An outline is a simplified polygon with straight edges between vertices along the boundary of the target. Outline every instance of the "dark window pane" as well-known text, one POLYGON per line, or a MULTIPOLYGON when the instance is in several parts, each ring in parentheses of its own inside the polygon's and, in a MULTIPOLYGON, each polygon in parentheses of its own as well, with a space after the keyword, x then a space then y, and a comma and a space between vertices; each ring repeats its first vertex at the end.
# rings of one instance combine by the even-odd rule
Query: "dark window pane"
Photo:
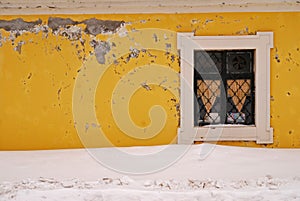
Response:
POLYGON ((233 51, 229 51, 231 52, 227 52, 227 73, 232 74, 247 73, 251 73, 252 71, 252 52, 250 51, 244 51, 246 52, 240 51, 235 52, 233 51))
POLYGON ((220 73, 222 69, 222 52, 216 51, 208 51, 198 50, 194 52, 195 68, 195 70, 199 72, 200 73, 220 73))
POLYGON ((254 50, 207 51, 197 50, 194 53, 194 91, 195 95, 194 122, 194 126, 200 126, 212 124, 242 124, 249 125, 254 124, 254 83, 253 60, 254 50), (227 97, 222 102, 221 97, 227 97), (224 92, 220 89, 224 87, 224 92))

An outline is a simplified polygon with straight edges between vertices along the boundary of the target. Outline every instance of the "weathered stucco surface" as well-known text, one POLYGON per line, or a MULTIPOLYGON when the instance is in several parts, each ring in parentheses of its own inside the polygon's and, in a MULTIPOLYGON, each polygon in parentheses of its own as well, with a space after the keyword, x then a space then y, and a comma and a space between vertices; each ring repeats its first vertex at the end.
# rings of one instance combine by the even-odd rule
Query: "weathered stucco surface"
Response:
MULTIPOLYGON (((97 85, 94 95, 95 99, 95 113, 97 117, 97 122, 85 122, 82 133, 101 128, 113 144, 119 146, 163 144, 174 142, 176 138, 179 118, 178 110, 179 100, 171 90, 178 91, 180 87, 178 80, 161 74, 158 84, 154 84, 146 77, 137 83, 142 67, 148 66, 152 67, 157 64, 169 70, 180 73, 178 55, 171 52, 176 50, 176 32, 193 32, 197 35, 243 35, 254 34, 259 31, 274 31, 274 48, 271 52, 271 125, 274 129, 274 144, 265 146, 270 147, 300 147, 300 120, 299 116, 300 108, 298 102, 300 95, 298 80, 300 72, 300 46, 298 42, 300 38, 297 28, 300 24, 300 12, 282 13, 257 13, 152 14, 104 15, 52 15, 0 16, 0 109, 2 113, 0 117, 0 149, 31 149, 74 148, 83 146, 75 129, 78 124, 74 119, 73 112, 73 93, 79 78, 86 83, 94 81, 97 85), (118 93, 123 95, 111 94, 117 86, 125 86, 129 88, 133 85, 138 88, 130 99, 129 106, 129 114, 134 123, 140 128, 144 128, 151 124, 151 116, 148 111, 155 105, 159 105, 166 110, 167 120, 165 125, 157 136, 146 139, 135 139, 131 136, 125 135, 116 122, 112 110, 118 102, 127 99, 120 88, 118 93), (105 68, 100 80, 92 80, 90 76, 105 68), (138 45, 150 41, 156 48, 146 48, 138 45), (146 29, 156 29, 149 35, 140 35, 146 29), (119 57, 119 49, 127 50, 125 54, 119 57)), ((219 142, 225 144, 251 146, 259 146, 252 142, 219 142)), ((87 88, 85 94, 94 89, 87 88)), ((83 114, 86 108, 82 105, 83 114)))
POLYGON ((252 12, 279 11, 283 12, 288 11, 299 11, 300 7, 300 0, 221 0, 176 0, 178 1, 170 0, 157 0, 153 1, 145 0, 84 0, 86 1, 78 0, 53 0, 49 1, 37 0, 2 0, 0 3, 0 13, 3 15, 9 15, 16 14, 14 15, 27 14, 105 14, 117 14, 148 13, 207 13, 230 12, 252 12))

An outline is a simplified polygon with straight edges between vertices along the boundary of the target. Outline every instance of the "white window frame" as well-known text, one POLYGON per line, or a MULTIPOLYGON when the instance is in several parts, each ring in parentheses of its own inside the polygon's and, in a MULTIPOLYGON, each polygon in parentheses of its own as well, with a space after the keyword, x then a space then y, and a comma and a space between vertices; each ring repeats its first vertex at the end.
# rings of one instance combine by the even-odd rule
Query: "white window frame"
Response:
POLYGON ((273 48, 273 32, 257 32, 257 35, 227 36, 196 36, 192 33, 177 33, 177 46, 180 51, 181 62, 180 83, 180 126, 178 129, 178 143, 181 144, 193 143, 195 141, 255 141, 259 144, 273 143, 273 130, 270 126, 270 49, 273 48), (210 125, 199 127, 194 127, 194 92, 193 88, 194 84, 194 50, 237 50, 240 49, 250 49, 255 50, 254 68, 255 70, 255 125, 231 125, 227 124, 217 125, 210 125))

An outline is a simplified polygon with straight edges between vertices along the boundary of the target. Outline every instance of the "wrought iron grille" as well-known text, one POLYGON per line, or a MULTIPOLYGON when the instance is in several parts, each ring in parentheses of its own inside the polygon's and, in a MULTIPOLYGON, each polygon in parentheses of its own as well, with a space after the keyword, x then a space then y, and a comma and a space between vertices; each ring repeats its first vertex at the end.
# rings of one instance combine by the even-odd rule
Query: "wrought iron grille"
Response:
POLYGON ((248 125, 255 124, 254 115, 255 98, 254 71, 253 64, 254 50, 236 50, 212 51, 194 50, 194 91, 196 99, 194 106, 194 126, 200 126, 212 124, 243 124, 248 125), (221 97, 226 97, 225 100, 221 100, 221 97), (223 85, 225 90, 221 90, 223 85))

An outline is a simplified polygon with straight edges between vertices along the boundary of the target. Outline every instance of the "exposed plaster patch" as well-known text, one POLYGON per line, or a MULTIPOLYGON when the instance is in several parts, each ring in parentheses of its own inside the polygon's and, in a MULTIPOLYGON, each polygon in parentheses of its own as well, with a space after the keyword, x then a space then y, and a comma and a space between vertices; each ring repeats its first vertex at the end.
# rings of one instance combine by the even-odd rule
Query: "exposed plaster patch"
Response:
POLYGON ((164 34, 164 38, 165 40, 169 40, 168 36, 166 35, 168 34, 164 34))
POLYGON ((145 82, 141 83, 141 86, 147 90, 148 91, 152 90, 149 85, 145 82))
POLYGON ((49 17, 48 21, 48 25, 53 31, 57 30, 62 27, 66 27, 71 25, 75 25, 79 23, 78 22, 71 20, 73 19, 67 18, 63 18, 53 17, 49 17))
MULTIPOLYGON (((169 60, 173 63, 174 63, 176 58, 174 54, 169 54, 171 53, 167 51, 165 54, 168 60, 169 60)), ((177 57, 177 59, 178 59, 178 58, 177 57)))
POLYGON ((253 33, 249 33, 249 28, 248 27, 244 27, 246 28, 235 33, 238 35, 250 34, 254 34, 253 33))
POLYGON ((109 52, 111 48, 110 49, 110 45, 109 43, 104 41, 100 41, 92 40, 90 43, 90 45, 94 48, 95 52, 96 60, 97 58, 98 63, 103 64, 105 64, 105 55, 109 52))
POLYGON ((140 54, 140 50, 139 50, 135 48, 130 48, 130 53, 128 57, 127 56, 127 61, 128 63, 130 59, 133 58, 138 58, 139 54, 140 54))
POLYGON ((119 21, 103 20, 99 20, 95 18, 90 18, 92 19, 88 19, 81 22, 86 25, 86 27, 85 32, 87 33, 95 36, 99 34, 108 33, 114 33, 121 27, 126 23, 123 21, 119 21))
POLYGON ((88 130, 90 126, 89 127, 89 123, 86 122, 85 127, 85 132, 86 134, 88 130))
POLYGON ((27 22, 25 21, 21 18, 16 18, 18 19, 8 20, 0 20, 0 29, 3 29, 7 31, 18 31, 22 30, 25 31, 29 31, 33 29, 36 25, 38 25, 42 24, 42 20, 40 19, 39 19, 35 21, 27 22))
MULTIPOLYGON (((29 32, 34 33, 38 33, 42 31, 47 34, 49 28, 44 26, 46 25, 42 25, 42 20, 40 19, 33 21, 29 22, 25 21, 21 18, 16 18, 18 19, 8 20, 0 20, 0 29, 4 29, 6 31, 10 33, 8 37, 0 37, 0 47, 1 47, 3 43, 11 41, 11 42, 13 46, 16 39, 16 38, 24 33, 29 32)), ((17 46, 13 49, 21 53, 21 46, 26 42, 22 41, 17 44, 17 46)))
POLYGON ((70 41, 78 40, 80 39, 82 35, 82 31, 80 27, 76 26, 72 26, 62 29, 60 29, 56 32, 55 33, 65 37, 70 40, 72 40, 70 41))
POLYGON ((200 20, 198 19, 192 19, 191 22, 192 24, 196 24, 200 23, 200 20))
POLYGON ((118 33, 119 37, 126 37, 128 34, 128 30, 123 26, 118 29, 118 33))
MULTIPOLYGON (((60 28, 64 28, 63 31, 65 31, 69 37, 70 34, 67 33, 72 32, 71 36, 72 35, 78 36, 79 39, 81 35, 81 28, 74 25, 82 24, 86 25, 85 29, 85 33, 90 34, 94 36, 101 34, 114 33, 118 31, 118 29, 122 27, 125 23, 124 21, 98 20, 100 19, 93 18, 84 20, 80 22, 81 21, 75 21, 69 18, 50 17, 48 20, 48 25, 54 32, 60 30, 60 28)), ((73 38, 75 37, 70 37, 73 38)))
POLYGON ((165 46, 166 44, 166 49, 171 49, 171 45, 172 47, 171 43, 166 43, 165 46))
POLYGON ((153 37, 154 41, 157 42, 158 42, 158 37, 154 32, 153 37))
MULTIPOLYGON (((8 37, 2 37, 1 32, 0 33, 0 47, 2 46, 3 42, 7 42, 11 41, 12 45, 14 46, 16 38, 21 35, 28 32, 33 33, 38 33, 43 32, 45 38, 47 38, 51 28, 53 34, 56 35, 62 36, 66 38, 71 41, 80 41, 83 47, 83 53, 84 51, 85 41, 82 37, 83 32, 90 34, 90 45, 94 48, 96 57, 98 62, 102 64, 105 63, 105 55, 110 49, 109 43, 101 42, 94 40, 94 36, 101 34, 110 34, 115 33, 124 28, 123 32, 128 31, 124 27, 125 22, 123 21, 100 20, 95 18, 87 19, 83 21, 75 21, 69 18, 49 17, 47 24, 41 24, 43 23, 41 19, 35 21, 27 22, 20 18, 15 19, 7 21, 5 20, 0 20, 0 29, 4 29, 10 33, 8 37), (78 25, 86 25, 85 30, 83 31, 81 26, 78 25)), ((14 48, 14 50, 21 54, 21 50, 22 46, 26 42, 20 41, 14 48)), ((55 48, 58 52, 61 50, 59 46, 55 48)), ((79 56, 78 59, 85 59, 85 55, 84 57, 79 56)), ((78 54, 80 54, 82 50, 78 50, 78 54)))
POLYGON ((14 49, 16 51, 20 54, 21 54, 22 49, 22 45, 26 43, 24 41, 20 41, 14 49))

